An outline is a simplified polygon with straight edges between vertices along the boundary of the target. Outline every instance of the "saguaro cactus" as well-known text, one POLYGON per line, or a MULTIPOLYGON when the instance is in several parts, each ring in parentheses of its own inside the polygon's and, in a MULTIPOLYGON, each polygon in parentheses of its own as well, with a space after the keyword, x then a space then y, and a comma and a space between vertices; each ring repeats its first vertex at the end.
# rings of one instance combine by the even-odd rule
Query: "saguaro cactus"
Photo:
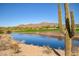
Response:
POLYGON ((79 57, 79 46, 77 49, 78 53, 77 54, 79 57))
POLYGON ((71 40, 69 36, 68 31, 66 31, 66 35, 65 42, 65 55, 67 56, 71 56, 72 55, 71 50, 71 45, 72 47, 71 42, 71 40))
POLYGON ((59 28, 62 33, 65 32, 63 30, 62 19, 62 14, 60 4, 58 4, 58 24, 59 28))
POLYGON ((70 14, 69 10, 68 5, 67 3, 64 4, 65 12, 65 21, 66 25, 64 26, 66 26, 66 30, 65 31, 62 25, 62 16, 61 11, 60 4, 58 4, 58 16, 59 20, 58 18, 59 23, 59 27, 62 32, 63 30, 63 32, 65 36, 65 55, 67 56, 71 56, 72 54, 72 50, 71 52, 72 46, 72 41, 71 40, 74 35, 75 29, 74 20, 74 16, 72 11, 71 14, 71 19, 72 19, 70 24, 70 14))
MULTIPOLYGON (((73 11, 70 12, 71 20, 71 24, 72 36, 74 36, 75 32, 75 26, 74 15, 73 11)), ((77 51, 76 55, 79 56, 79 44, 77 47, 77 51)))
POLYGON ((70 22, 70 17, 68 5, 67 3, 64 4, 65 12, 65 17, 66 29, 67 30, 66 33, 65 46, 65 54, 66 56, 70 56, 71 54, 71 35, 70 22))
POLYGON ((68 5, 67 3, 64 4, 65 12, 65 18, 66 28, 71 39, 72 35, 71 37, 72 34, 71 33, 70 21, 70 14, 69 10, 68 5))
POLYGON ((74 15, 73 11, 70 12, 71 20, 71 25, 72 35, 76 34, 75 33, 75 24, 74 19, 74 15))

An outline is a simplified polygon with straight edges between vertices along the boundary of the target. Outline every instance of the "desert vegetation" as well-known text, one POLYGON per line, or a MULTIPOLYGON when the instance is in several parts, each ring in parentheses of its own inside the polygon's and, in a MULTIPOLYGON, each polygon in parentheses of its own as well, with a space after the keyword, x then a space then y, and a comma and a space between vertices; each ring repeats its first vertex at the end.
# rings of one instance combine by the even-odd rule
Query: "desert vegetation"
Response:
MULTIPOLYGON (((46 55, 50 55, 54 54, 60 56, 60 54, 54 49, 47 46, 43 47, 40 47, 28 45, 26 43, 26 45, 23 43, 19 42, 19 43, 11 38, 10 34, 12 33, 10 32, 15 33, 36 33, 42 35, 52 36, 53 33, 53 37, 55 34, 56 37, 60 35, 63 36, 64 34, 65 39, 64 37, 65 47, 63 54, 65 51, 65 54, 63 55, 67 56, 71 56, 76 54, 73 53, 72 50, 72 40, 74 36, 78 33, 79 33, 79 24, 75 24, 74 13, 73 11, 69 10, 69 7, 67 3, 65 3, 64 5, 65 19, 64 17, 65 21, 65 24, 62 23, 62 15, 61 4, 58 4, 58 24, 45 23, 35 24, 20 25, 12 27, 0 27, 0 51, 4 50, 2 51, 4 51, 9 49, 13 51, 13 53, 16 53, 14 54, 21 52, 20 55, 22 53, 23 54, 24 52, 24 55, 28 55, 27 54, 29 50, 30 53, 29 48, 31 50, 32 48, 36 49, 33 51, 30 52, 33 52, 31 54, 32 56, 34 51, 36 52, 36 51, 39 52, 38 55, 44 55, 43 53, 47 54, 46 55), (27 53, 25 53, 26 51, 27 53)), ((78 55, 79 55, 79 47, 77 47, 78 53, 76 55, 78 55)), ((34 54, 36 55, 37 53, 34 54)))
POLYGON ((12 49, 13 51, 13 53, 18 53, 20 48, 19 49, 19 45, 16 41, 12 40, 11 36, 10 35, 11 32, 9 31, 2 31, 2 34, 0 36, 0 51, 5 50, 12 49))
MULTIPOLYGON (((60 4, 58 4, 58 9, 59 23, 59 28, 61 31, 65 36, 65 55, 67 56, 71 56, 73 54, 72 51, 72 38, 74 37, 75 33, 75 28, 74 15, 73 11, 71 11, 70 13, 69 8, 67 3, 64 4, 65 12, 65 22, 66 26, 65 24, 66 28, 65 30, 64 27, 62 25, 62 18, 61 11, 60 4)), ((78 48, 79 48, 79 47, 78 46, 78 48)), ((79 52, 78 51, 78 53, 79 53, 79 52)))

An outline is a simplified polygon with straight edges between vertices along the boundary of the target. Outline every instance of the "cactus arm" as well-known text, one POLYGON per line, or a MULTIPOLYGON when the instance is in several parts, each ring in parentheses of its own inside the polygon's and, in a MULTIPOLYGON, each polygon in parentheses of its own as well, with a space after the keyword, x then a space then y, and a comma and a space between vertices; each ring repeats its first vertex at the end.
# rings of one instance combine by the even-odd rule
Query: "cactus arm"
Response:
POLYGON ((72 36, 74 36, 75 32, 75 24, 74 19, 74 15, 73 11, 70 12, 71 20, 71 24, 72 36))
POLYGON ((58 3, 58 26, 61 32, 64 33, 64 28, 62 24, 62 11, 60 5, 60 3, 58 3))

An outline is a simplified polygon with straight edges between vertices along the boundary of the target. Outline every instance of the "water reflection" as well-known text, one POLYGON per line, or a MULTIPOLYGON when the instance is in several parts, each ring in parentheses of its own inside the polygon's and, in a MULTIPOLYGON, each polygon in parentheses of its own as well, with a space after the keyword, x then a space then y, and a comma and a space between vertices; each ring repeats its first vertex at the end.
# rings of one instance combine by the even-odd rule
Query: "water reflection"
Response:
MULTIPOLYGON (((65 48, 64 39, 60 38, 50 37, 45 36, 35 35, 31 34, 33 35, 29 34, 23 34, 14 33, 10 35, 13 37, 12 38, 18 41, 22 42, 26 44, 29 44, 41 46, 48 46, 52 48, 60 49, 64 49, 65 48)), ((76 45, 79 43, 79 40, 73 40, 73 44, 76 45)))

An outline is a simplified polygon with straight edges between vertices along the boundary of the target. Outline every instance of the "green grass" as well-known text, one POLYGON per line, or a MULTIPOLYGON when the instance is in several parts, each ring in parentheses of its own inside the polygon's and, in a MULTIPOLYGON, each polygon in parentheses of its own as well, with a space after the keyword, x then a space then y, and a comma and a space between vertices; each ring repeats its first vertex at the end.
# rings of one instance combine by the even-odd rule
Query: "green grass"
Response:
MULTIPOLYGON (((51 28, 53 29, 49 29, 45 28, 47 29, 42 28, 37 30, 38 29, 28 29, 24 28, 18 29, 20 28, 17 29, 13 28, 17 31, 14 32, 21 33, 27 33, 40 32, 59 32, 61 31, 57 28, 55 29, 51 28)), ((76 32, 79 33, 79 28, 76 28, 76 32)), ((4 32, 0 31, 0 35, 1 34, 4 32)), ((4 29, 7 30, 9 29, 4 29)))
POLYGON ((3 34, 3 32, 0 32, 0 34, 3 34))
MULTIPOLYGON (((59 32, 61 31, 57 28, 58 29, 38 29, 40 30, 32 29, 28 29, 18 30, 14 32, 23 33, 27 33, 40 32, 59 32)), ((77 27, 76 32, 79 32, 79 29, 77 27)))
POLYGON ((79 32, 79 28, 78 29, 77 27, 76 32, 79 32))
POLYGON ((26 30, 28 29, 24 30, 19 30, 15 32, 24 32, 22 33, 26 32, 24 33, 33 32, 59 32, 59 29, 41 29, 37 30, 33 29, 26 30))

